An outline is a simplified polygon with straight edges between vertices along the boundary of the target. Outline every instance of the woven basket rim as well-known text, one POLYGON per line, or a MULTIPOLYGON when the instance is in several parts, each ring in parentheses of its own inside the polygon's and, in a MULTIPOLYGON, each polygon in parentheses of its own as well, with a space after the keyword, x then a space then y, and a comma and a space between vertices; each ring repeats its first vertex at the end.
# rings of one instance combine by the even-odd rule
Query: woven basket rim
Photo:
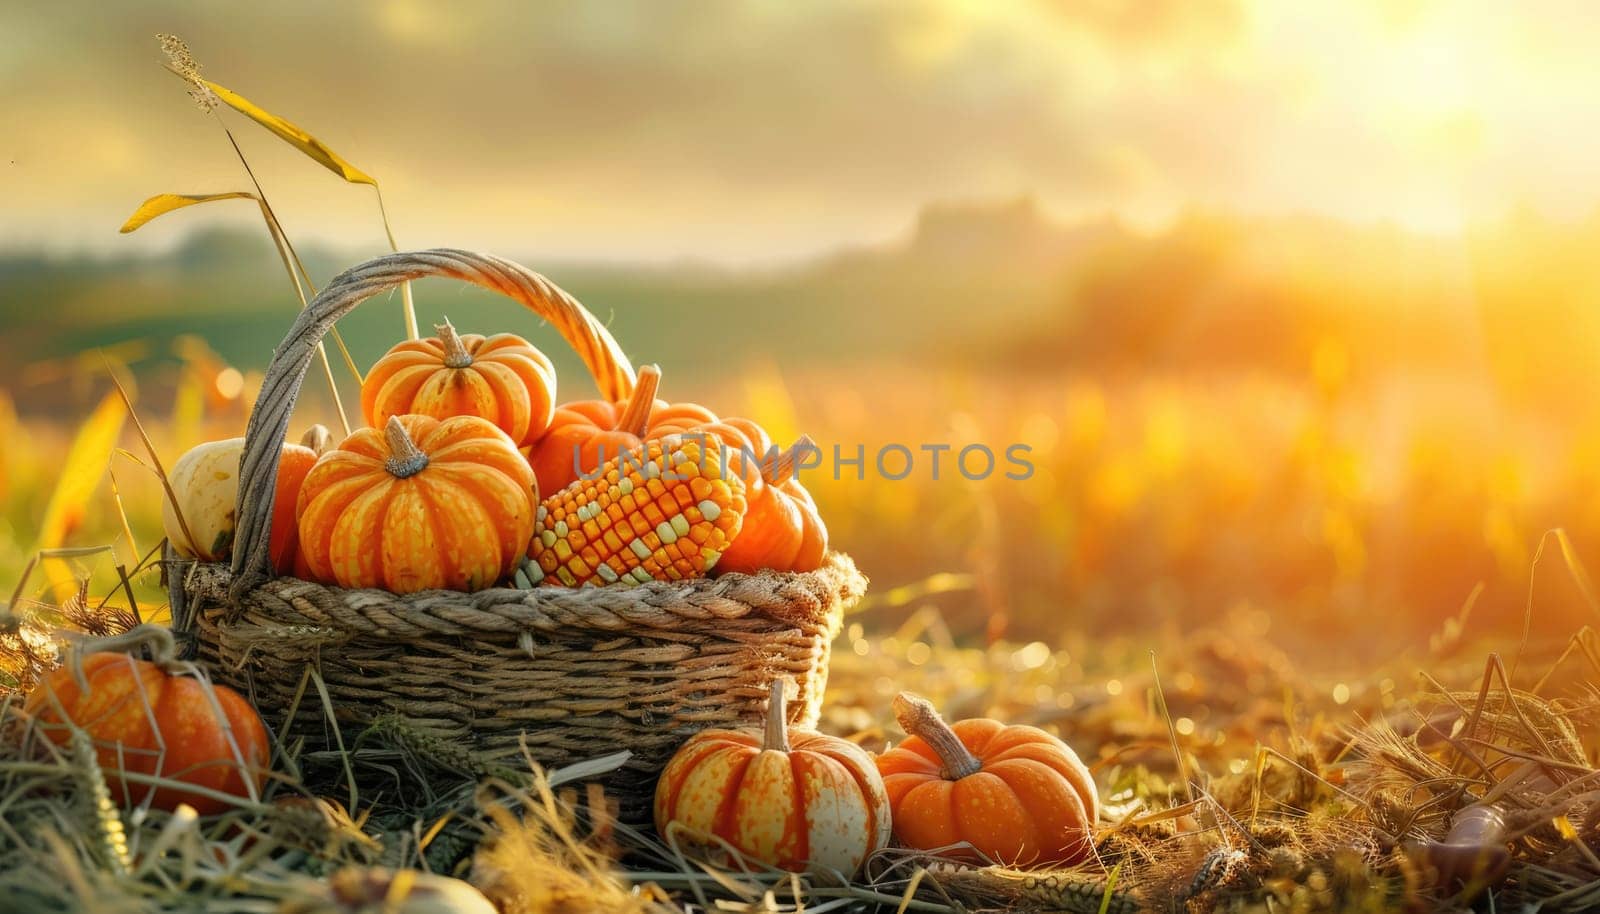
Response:
POLYGON ((549 632, 572 629, 618 633, 640 628, 659 631, 761 615, 792 624, 837 624, 839 607, 851 605, 865 593, 868 581, 847 554, 831 550, 820 568, 807 572, 780 572, 767 569, 754 574, 732 572, 715 577, 581 588, 537 587, 530 590, 498 587, 471 592, 432 590, 402 595, 375 589, 346 589, 291 577, 275 577, 240 593, 231 592, 232 572, 225 563, 205 563, 179 557, 168 549, 170 598, 187 610, 174 620, 179 630, 193 630, 198 604, 221 607, 225 617, 248 603, 283 601, 330 620, 333 627, 353 631, 381 631, 397 635, 469 635, 497 640, 527 632, 549 632))

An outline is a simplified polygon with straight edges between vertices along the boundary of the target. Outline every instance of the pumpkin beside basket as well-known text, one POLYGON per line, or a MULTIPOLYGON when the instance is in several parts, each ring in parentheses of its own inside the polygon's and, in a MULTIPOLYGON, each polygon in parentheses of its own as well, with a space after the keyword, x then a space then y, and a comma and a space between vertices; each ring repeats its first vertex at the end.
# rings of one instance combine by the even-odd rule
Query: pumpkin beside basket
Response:
POLYGON ((522 744, 545 767, 562 766, 626 748, 633 758, 606 781, 628 822, 647 821, 655 781, 676 747, 699 729, 733 726, 761 715, 774 677, 793 676, 800 688, 789 718, 798 727, 816 724, 826 682, 829 650, 846 608, 865 593, 866 581, 847 556, 832 552, 818 570, 804 573, 727 573, 714 578, 594 588, 489 589, 471 593, 437 590, 401 595, 381 590, 350 590, 272 574, 268 552, 277 461, 294 403, 317 344, 335 321, 366 299, 410 280, 441 275, 500 291, 550 322, 582 358, 606 398, 625 401, 634 388, 635 372, 609 332, 572 297, 533 271, 494 256, 441 249, 381 256, 338 275, 301 313, 272 359, 247 428, 240 474, 236 537, 231 564, 184 560, 169 550, 166 564, 175 629, 191 638, 197 655, 217 679, 248 695, 274 732, 283 732, 284 717, 299 703, 287 730, 314 751, 338 745, 311 678, 314 669, 325 686, 346 745, 376 718, 399 714, 417 728, 491 754, 516 752, 522 744))

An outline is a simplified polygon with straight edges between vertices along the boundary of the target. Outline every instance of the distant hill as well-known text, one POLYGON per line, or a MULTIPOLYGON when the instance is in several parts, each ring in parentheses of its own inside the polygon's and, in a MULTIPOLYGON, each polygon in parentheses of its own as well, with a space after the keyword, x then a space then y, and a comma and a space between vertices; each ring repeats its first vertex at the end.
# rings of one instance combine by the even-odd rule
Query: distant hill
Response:
POLYGON ((1254 218, 1194 211, 1155 237, 1112 239, 1082 253, 1053 303, 1041 312, 1031 332, 1013 335, 990 354, 1011 367, 1059 370, 1064 363, 1095 374, 1261 373, 1308 382, 1381 381, 1399 372, 1416 377, 1469 377, 1492 381, 1497 394, 1534 408, 1549 400, 1600 396, 1600 374, 1593 370, 1600 346, 1600 217, 1576 224, 1552 223, 1527 212, 1474 228, 1460 237, 1419 236, 1390 225, 1356 226, 1317 217, 1254 218))
MULTIPOLYGON (((996 204, 942 205, 926 208, 903 243, 851 250, 782 268, 731 270, 693 263, 650 265, 542 262, 536 255, 519 258, 572 292, 607 324, 637 362, 660 361, 672 375, 709 380, 753 362, 812 367, 834 361, 911 359, 938 352, 941 358, 977 358, 979 342, 1022 327, 1059 298, 1066 277, 1083 249, 1121 234, 1110 222, 1064 228, 1049 221, 1029 199, 996 204)), ((147 257, 0 256, 0 311, 9 332, 0 341, 0 384, 13 387, 26 383, 29 365, 88 349, 143 341, 158 364, 169 340, 181 332, 200 335, 226 360, 243 368, 262 368, 299 307, 276 254, 264 236, 235 230, 199 231, 166 255, 147 257)), ((576 366, 562 347, 505 300, 459 284, 427 280, 415 288, 420 320, 427 326, 446 314, 462 330, 515 330, 533 337, 558 360, 576 366)), ((359 364, 370 363, 399 336, 398 297, 366 303, 339 325, 359 364)), ((364 255, 313 247, 299 251, 320 283, 364 255)))
MULTIPOLYGON (((928 360, 1005 371, 1114 375, 1189 372, 1266 373, 1300 382, 1379 378, 1394 369, 1492 377, 1503 392, 1529 401, 1575 390, 1600 394, 1600 376, 1590 369, 1600 348, 1600 218, 1579 225, 1555 225, 1525 214, 1455 239, 1421 237, 1390 226, 1359 227, 1312 217, 1262 218, 1193 211, 1154 237, 1130 233, 1109 219, 1061 225, 1026 198, 1004 202, 929 205, 897 243, 848 249, 785 267, 731 270, 694 262, 659 265, 543 261, 539 256, 504 251, 567 288, 609 325, 637 363, 658 362, 685 387, 707 385, 758 363, 787 371, 928 360)), ((23 409, 48 410, 62 394, 39 366, 92 347, 122 346, 145 350, 136 370, 158 373, 177 334, 196 333, 229 362, 245 370, 262 368, 299 307, 275 253, 262 234, 200 231, 170 253, 149 257, 64 257, 0 254, 0 385, 17 390, 23 409)), ((446 315, 466 331, 512 330, 531 337, 556 359, 564 377, 578 377, 576 361, 551 335, 505 301, 459 284, 430 280, 416 286, 419 318, 427 327, 446 315)), ((398 296, 366 304, 340 324, 359 364, 370 364, 401 333, 398 296)), ((376 251, 301 250, 319 283, 376 251)))

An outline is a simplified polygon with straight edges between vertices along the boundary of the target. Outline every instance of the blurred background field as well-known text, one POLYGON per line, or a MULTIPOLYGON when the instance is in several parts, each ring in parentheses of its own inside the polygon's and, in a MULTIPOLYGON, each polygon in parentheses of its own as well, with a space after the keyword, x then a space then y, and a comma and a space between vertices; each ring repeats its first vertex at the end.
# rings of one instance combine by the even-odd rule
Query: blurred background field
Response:
MULTIPOLYGON (((1539 633, 1564 636, 1592 613, 1561 560, 1532 565, 1546 532, 1564 527, 1582 564, 1600 551, 1600 427, 1594 422, 1597 280, 1588 252, 1600 245, 1600 222, 1560 225, 1523 212, 1449 242, 1392 227, 1363 229, 1320 218, 1266 219, 1195 212, 1156 234, 1134 233, 1112 220, 1063 224, 1026 199, 928 206, 900 239, 773 268, 551 262, 517 251, 601 314, 637 361, 662 364, 665 394, 766 421, 781 441, 809 432, 828 458, 808 476, 839 546, 855 555, 875 584, 860 624, 890 630, 917 608, 935 607, 956 639, 1058 640, 1073 632, 1113 633, 1155 646, 1219 620, 1245 618, 1273 641, 1317 664, 1357 663, 1425 641, 1463 613, 1483 635, 1519 632, 1533 574, 1539 633), (989 479, 970 482, 955 470, 955 452, 978 443, 1000 460, 989 479), (1007 479, 1004 452, 1025 444, 1032 477, 1007 479), (916 456, 903 480, 903 456, 879 451, 900 444, 916 456), (936 478, 928 446, 948 445, 936 478), (833 463, 840 456, 865 455, 865 467, 833 463)), ((13 580, 33 549, 72 435, 110 389, 106 365, 126 365, 141 417, 167 461, 198 440, 240 433, 264 363, 298 306, 263 233, 203 228, 159 256, 5 255, 4 422, 14 443, 0 459, 5 575, 13 580)), ((462 330, 524 332, 557 357, 565 398, 592 394, 581 367, 553 334, 507 301, 431 280, 415 290, 424 327, 447 314, 462 330)), ((130 428, 110 465, 138 550, 158 541, 160 489, 130 428)), ((399 297, 369 302, 341 326, 358 365, 365 367, 401 334, 399 297)), ((119 543, 119 560, 133 564, 107 475, 62 544, 119 543)), ((311 244, 302 252, 319 283, 364 253, 311 244)), ((313 370, 300 421, 338 425, 321 377, 313 370)), ((356 410, 355 386, 333 356, 347 405, 356 410)))

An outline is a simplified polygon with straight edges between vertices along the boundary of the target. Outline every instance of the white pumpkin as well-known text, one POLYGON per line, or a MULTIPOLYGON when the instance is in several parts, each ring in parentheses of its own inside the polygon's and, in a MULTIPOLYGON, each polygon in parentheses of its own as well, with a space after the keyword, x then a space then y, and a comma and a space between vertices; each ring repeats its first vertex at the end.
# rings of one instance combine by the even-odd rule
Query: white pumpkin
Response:
POLYGON ((187 537, 171 498, 163 500, 163 526, 169 540, 179 555, 207 562, 220 561, 228 557, 234 540, 239 467, 245 440, 239 437, 200 444, 183 454, 168 472, 168 480, 187 528, 187 537))
POLYGON ((297 897, 287 898, 278 909, 278 914, 412 914, 497 914, 496 909, 482 893, 467 882, 456 878, 411 870, 398 871, 382 868, 347 867, 331 874, 325 882, 305 880, 297 897))
MULTIPOLYGON (((180 457, 167 476, 192 539, 186 534, 170 499, 163 502, 163 526, 169 540, 180 555, 210 563, 228 559, 234 541, 239 467, 244 449, 243 437, 200 444, 180 457)), ((273 566, 281 573, 304 577, 308 572, 299 554, 295 510, 300 485, 316 460, 329 444, 329 431, 321 425, 312 426, 299 444, 284 444, 276 483, 269 550, 273 566)))

